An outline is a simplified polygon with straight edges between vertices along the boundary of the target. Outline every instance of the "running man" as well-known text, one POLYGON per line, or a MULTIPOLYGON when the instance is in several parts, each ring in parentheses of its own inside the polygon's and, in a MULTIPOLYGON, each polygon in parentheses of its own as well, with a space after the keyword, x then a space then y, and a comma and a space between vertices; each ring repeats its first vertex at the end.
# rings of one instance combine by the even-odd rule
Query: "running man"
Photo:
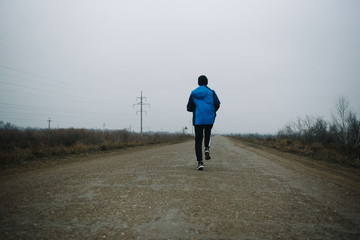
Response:
POLYGON ((215 92, 208 87, 208 80, 206 76, 202 75, 198 77, 198 85, 200 86, 191 92, 187 106, 187 111, 193 112, 193 124, 195 128, 195 146, 196 160, 198 161, 198 165, 197 170, 203 170, 204 167, 202 151, 202 143, 204 134, 205 132, 205 139, 204 143, 205 149, 205 159, 210 161, 210 142, 211 130, 215 121, 216 113, 220 106, 220 102, 215 92))

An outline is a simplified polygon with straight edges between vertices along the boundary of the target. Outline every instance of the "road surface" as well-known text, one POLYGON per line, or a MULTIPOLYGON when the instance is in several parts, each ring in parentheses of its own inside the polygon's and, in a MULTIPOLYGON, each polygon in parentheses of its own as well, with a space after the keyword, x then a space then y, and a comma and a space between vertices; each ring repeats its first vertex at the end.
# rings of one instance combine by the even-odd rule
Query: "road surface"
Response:
POLYGON ((43 163, 23 169, 1 170, 0 183, 0 215, 1 239, 360 239, 360 184, 358 170, 348 170, 294 156, 253 148, 221 136, 215 136, 212 140, 212 159, 205 162, 205 171, 197 171, 194 155, 194 145, 192 141, 176 144, 141 147, 110 153, 71 158, 43 163))

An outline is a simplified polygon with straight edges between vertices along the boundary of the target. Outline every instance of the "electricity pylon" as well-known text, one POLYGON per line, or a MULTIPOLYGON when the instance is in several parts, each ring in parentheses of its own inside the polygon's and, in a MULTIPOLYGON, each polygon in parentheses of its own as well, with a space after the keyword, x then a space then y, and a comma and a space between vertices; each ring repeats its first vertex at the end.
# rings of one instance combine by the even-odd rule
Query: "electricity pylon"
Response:
POLYGON ((140 110, 135 113, 141 112, 140 113, 140 133, 144 132, 143 131, 143 112, 147 113, 143 109, 143 105, 148 105, 150 108, 150 104, 148 103, 144 103, 143 99, 144 100, 147 100, 145 99, 147 98, 142 96, 142 90, 141 92, 141 97, 138 97, 137 100, 140 99, 140 103, 139 101, 137 104, 133 104, 133 108, 136 105, 140 105, 140 110))
POLYGON ((50 116, 48 120, 47 119, 48 125, 48 129, 50 129, 50 124, 52 120, 51 121, 50 116))

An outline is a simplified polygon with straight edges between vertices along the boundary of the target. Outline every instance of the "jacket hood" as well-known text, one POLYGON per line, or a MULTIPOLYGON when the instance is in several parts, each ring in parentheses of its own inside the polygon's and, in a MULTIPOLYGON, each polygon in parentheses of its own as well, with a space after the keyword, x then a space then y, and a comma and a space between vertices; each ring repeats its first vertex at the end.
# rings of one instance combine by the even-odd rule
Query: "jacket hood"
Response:
POLYGON ((205 86, 200 86, 194 90, 191 95, 193 95, 191 96, 197 99, 204 99, 207 95, 209 91, 209 88, 205 86))

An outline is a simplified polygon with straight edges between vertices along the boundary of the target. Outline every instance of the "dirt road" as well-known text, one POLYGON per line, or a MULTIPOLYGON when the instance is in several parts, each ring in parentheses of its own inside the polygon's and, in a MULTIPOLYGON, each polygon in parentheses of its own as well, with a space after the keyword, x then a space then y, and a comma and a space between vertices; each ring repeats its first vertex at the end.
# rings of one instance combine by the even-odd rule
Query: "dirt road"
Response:
POLYGON ((139 148, 100 155, 70 159, 55 163, 45 163, 39 168, 20 170, 2 170, 0 178, 0 230, 0 239, 360 239, 360 178, 356 172, 338 170, 327 164, 315 163, 288 155, 280 155, 249 147, 221 136, 217 136, 212 139, 212 159, 205 162, 205 171, 196 171, 193 142, 139 148))

